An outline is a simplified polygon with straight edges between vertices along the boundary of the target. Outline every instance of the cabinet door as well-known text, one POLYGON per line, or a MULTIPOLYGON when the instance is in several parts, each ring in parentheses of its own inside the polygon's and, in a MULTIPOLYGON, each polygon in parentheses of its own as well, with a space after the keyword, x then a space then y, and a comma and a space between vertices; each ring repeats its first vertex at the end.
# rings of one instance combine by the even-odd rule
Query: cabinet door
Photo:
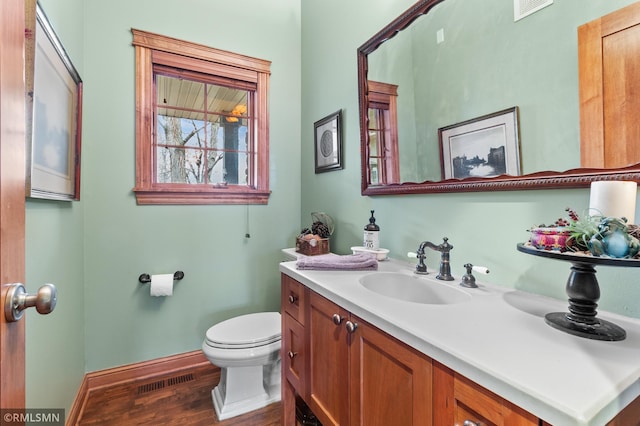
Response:
POLYGON ((286 311, 283 315, 282 344, 281 358, 282 360, 282 367, 284 371, 284 376, 291 384, 297 393, 301 395, 304 394, 304 384, 305 361, 306 357, 304 343, 304 327, 289 315, 286 311))
POLYGON ((350 408, 352 425, 380 426, 397 425, 432 425, 432 360, 353 315, 350 321, 358 326, 350 336, 350 408))
POLYGON ((349 313, 323 297, 313 292, 309 292, 307 318, 305 329, 308 341, 308 358, 306 392, 305 399, 313 412, 324 426, 349 425, 348 401, 348 356, 347 333, 345 325, 349 313))

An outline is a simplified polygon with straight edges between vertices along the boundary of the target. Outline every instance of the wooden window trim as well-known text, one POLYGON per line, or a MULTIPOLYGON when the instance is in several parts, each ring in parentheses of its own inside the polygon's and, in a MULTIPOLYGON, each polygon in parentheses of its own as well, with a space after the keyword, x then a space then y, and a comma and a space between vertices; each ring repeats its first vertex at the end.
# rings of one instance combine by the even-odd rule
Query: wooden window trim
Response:
POLYGON ((270 71, 270 61, 250 57, 135 29, 131 29, 135 50, 136 72, 136 185, 133 189, 139 204, 267 204, 271 192, 269 188, 269 128, 268 99, 270 71), (154 89, 153 78, 154 64, 190 70, 256 84, 256 139, 257 153, 255 187, 240 185, 217 186, 213 185, 169 184, 154 183, 153 145, 155 112, 153 107, 154 89))
POLYGON ((399 161, 397 103, 397 85, 368 80, 370 107, 378 108, 382 105, 385 105, 388 112, 388 128, 388 132, 383 149, 387 151, 384 156, 384 160, 382 175, 383 184, 400 183, 399 161))

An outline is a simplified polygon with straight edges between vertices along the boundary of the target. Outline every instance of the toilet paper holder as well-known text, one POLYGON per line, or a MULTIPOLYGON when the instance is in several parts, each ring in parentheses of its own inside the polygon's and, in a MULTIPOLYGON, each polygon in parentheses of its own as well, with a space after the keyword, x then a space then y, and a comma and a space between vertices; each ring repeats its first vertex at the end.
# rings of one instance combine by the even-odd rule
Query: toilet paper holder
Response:
MULTIPOLYGON (((139 282, 143 284, 147 284, 151 282, 151 278, 150 274, 144 273, 139 276, 139 282)), ((174 280, 180 280, 184 278, 184 272, 182 271, 176 271, 174 274, 174 280)))

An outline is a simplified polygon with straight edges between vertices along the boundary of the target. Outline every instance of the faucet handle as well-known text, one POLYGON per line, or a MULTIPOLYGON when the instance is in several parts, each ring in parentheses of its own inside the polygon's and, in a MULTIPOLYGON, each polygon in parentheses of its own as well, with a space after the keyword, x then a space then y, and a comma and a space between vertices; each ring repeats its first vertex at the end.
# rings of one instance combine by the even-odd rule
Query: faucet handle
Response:
POLYGON ((481 266, 472 265, 472 270, 483 274, 489 274, 490 271, 487 267, 481 266))
POLYGON ((473 264, 468 263, 463 266, 466 268, 466 273, 462 278, 460 285, 467 288, 477 288, 476 280, 472 273, 473 268, 473 264))
POLYGON ((419 274, 426 274, 428 273, 426 263, 425 265, 424 260, 426 257, 424 253, 407 252, 407 257, 412 258, 416 258, 419 260, 416 266, 414 273, 419 274))
POLYGON ((469 263, 468 263, 463 266, 466 268, 466 274, 462 277, 462 281, 460 283, 461 286, 469 288, 476 288, 478 287, 476 283, 475 277, 473 276, 472 271, 475 271, 480 273, 487 274, 490 272, 488 268, 481 266, 475 266, 469 263))

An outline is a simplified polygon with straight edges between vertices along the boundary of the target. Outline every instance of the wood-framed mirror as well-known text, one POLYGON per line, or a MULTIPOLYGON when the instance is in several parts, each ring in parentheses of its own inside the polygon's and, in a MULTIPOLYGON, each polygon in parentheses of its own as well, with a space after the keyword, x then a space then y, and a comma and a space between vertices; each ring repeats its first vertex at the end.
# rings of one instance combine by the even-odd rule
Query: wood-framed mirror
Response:
MULTIPOLYGON (((623 15, 628 23, 634 20, 627 16, 640 12, 632 0, 614 0, 610 2, 558 2, 521 19, 516 19, 512 4, 499 0, 487 0, 493 3, 464 0, 420 0, 358 48, 358 78, 362 195, 382 195, 588 187, 593 180, 640 180, 640 162, 631 155, 627 163, 610 168, 583 167, 585 151, 606 150, 607 124, 621 121, 607 114, 599 123, 592 117, 598 110, 593 103, 606 105, 601 86, 582 87, 585 79, 592 81, 593 53, 606 44, 606 34, 581 40, 579 49, 578 27, 591 27, 605 15, 623 15), (443 145, 438 130, 487 116, 517 106, 519 174, 484 175, 461 178, 443 178, 443 145), (393 87, 393 91, 383 91, 379 87, 393 87)), ((628 138, 626 144, 637 144, 636 138, 628 138)), ((620 131, 611 133, 620 138, 620 131)))

